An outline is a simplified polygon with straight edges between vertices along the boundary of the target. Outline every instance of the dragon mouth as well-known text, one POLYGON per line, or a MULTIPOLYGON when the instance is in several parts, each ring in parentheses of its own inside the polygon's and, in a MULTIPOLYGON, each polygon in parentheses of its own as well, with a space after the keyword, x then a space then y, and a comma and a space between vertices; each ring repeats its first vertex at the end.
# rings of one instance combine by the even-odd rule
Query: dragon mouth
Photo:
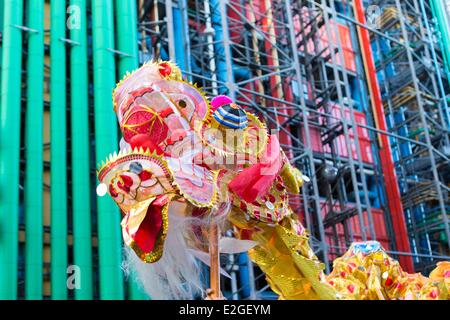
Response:
POLYGON ((172 185, 172 176, 163 158, 149 151, 129 150, 112 156, 100 169, 98 173, 99 180, 107 186, 109 194, 120 208, 124 215, 121 223, 124 242, 135 251, 142 261, 149 263, 158 261, 162 255, 164 243, 168 229, 168 207, 175 194, 175 189, 172 185))
POLYGON ((148 263, 153 263, 157 261, 162 257, 164 244, 168 229, 168 208, 172 197, 169 195, 161 195, 142 203, 134 210, 132 210, 122 219, 122 228, 124 241, 128 246, 132 248, 142 261, 148 263))

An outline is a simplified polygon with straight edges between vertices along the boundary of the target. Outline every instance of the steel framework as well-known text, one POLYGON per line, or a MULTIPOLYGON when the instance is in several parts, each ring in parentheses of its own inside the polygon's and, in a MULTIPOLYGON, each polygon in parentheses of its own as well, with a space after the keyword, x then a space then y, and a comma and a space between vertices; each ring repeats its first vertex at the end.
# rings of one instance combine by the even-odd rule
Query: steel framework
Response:
MULTIPOLYGON (((278 130, 283 148, 292 160, 311 180, 300 196, 294 196, 292 203, 312 233, 311 244, 329 270, 331 259, 343 253, 352 240, 380 239, 401 262, 405 269, 427 271, 427 266, 448 255, 448 217, 444 212, 448 211, 448 136, 448 81, 443 67, 441 50, 437 47, 435 23, 428 5, 421 1, 370 1, 366 3, 381 9, 376 25, 359 21, 356 13, 361 1, 219 1, 181 1, 140 1, 139 24, 140 28, 142 60, 158 57, 179 61, 186 77, 202 86, 211 96, 225 92, 265 119, 271 129, 278 130), (373 93, 365 66, 368 58, 361 39, 361 32, 369 33, 369 45, 379 78, 378 85, 383 99, 382 114, 389 125, 382 127, 373 100, 366 98, 373 93), (355 68, 345 67, 349 57, 338 24, 349 29, 355 54, 355 68), (380 209, 387 231, 385 235, 377 230, 380 209), (317 152, 312 146, 318 137, 326 152, 317 152), (377 55, 382 45, 390 47, 390 52, 377 55), (370 139, 369 149, 363 142, 361 135, 370 139), (411 154, 404 155, 405 144, 411 147, 411 154), (398 110, 403 110, 406 117, 399 121, 398 110), (365 154, 370 151, 374 161, 367 161, 365 154), (393 74, 385 74, 394 65, 398 66, 393 74), (393 165, 390 174, 385 168, 389 161, 393 165), (357 121, 358 114, 364 114, 366 121, 357 121), (435 239, 436 231, 447 240, 435 239), (422 208, 420 220, 416 208, 422 208), (181 19, 182 23, 177 25, 174 19, 181 19), (424 237, 428 242, 424 249, 424 237)), ((228 298, 272 298, 259 272, 246 257, 228 256, 222 263, 232 275, 231 283, 224 283, 228 298)))

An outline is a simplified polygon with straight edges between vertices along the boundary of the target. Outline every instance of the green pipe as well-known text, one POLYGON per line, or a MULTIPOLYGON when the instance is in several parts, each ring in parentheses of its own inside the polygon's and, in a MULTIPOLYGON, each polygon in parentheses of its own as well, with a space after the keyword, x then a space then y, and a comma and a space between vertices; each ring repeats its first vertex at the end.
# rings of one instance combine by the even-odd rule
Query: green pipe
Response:
POLYGON ((91 217, 90 195, 91 191, 90 181, 89 128, 88 89, 87 31, 86 0, 70 0, 70 8, 75 8, 69 15, 79 14, 79 24, 70 29, 70 37, 74 43, 70 49, 71 87, 71 136, 72 148, 71 152, 72 168, 72 204, 73 226, 73 246, 74 264, 78 266, 81 272, 80 287, 75 289, 75 299, 88 300, 93 298, 92 265, 91 217))
MULTIPOLYGON (((437 20, 439 29, 441 32, 441 39, 438 39, 438 42, 441 48, 443 54, 444 62, 444 70, 450 85, 450 24, 449 17, 447 12, 446 3, 443 1, 438 1, 432 0, 431 5, 432 12, 434 16, 437 20)), ((449 99, 446 99, 447 105, 443 106, 443 111, 448 124, 450 124, 450 116, 448 106, 449 99)), ((441 79, 438 79, 441 88, 443 89, 443 85, 441 79)), ((425 11, 423 1, 421 3, 423 9, 425 11)))
MULTIPOLYGON (((111 99, 112 90, 115 86, 115 69, 114 42, 114 19, 113 0, 92 0, 93 56, 94 90, 95 141, 95 155, 97 163, 105 160, 109 153, 118 148, 118 133, 115 114, 112 110, 111 99)), ((100 299, 124 299, 123 277, 121 267, 121 241, 120 216, 119 211, 111 198, 106 196, 97 198, 98 229, 100 292, 100 299)))
MULTIPOLYGON (((137 26, 137 9, 135 0, 115 0, 117 30, 121 30, 117 34, 117 50, 123 53, 123 55, 119 56, 118 65, 119 78, 122 78, 127 72, 131 72, 139 67, 139 62, 138 41, 137 37, 138 33, 137 26)), ((134 300, 141 300, 146 299, 146 295, 145 295, 133 276, 128 277, 128 298, 134 300)))
POLYGON ((27 78, 27 101, 25 135, 25 148, 26 170, 24 188, 25 222, 25 295, 27 299, 42 299, 43 293, 43 126, 44 58, 44 0, 30 0, 28 6, 28 27, 37 31, 29 32, 28 37, 27 78))
MULTIPOLYGON (((450 24, 447 15, 445 6, 445 2, 441 0, 431 0, 431 7, 434 15, 438 22, 439 28, 441 35, 440 41, 439 41, 443 53, 446 66, 445 66, 448 76, 450 73, 450 24)), ((450 77, 449 80, 450 83, 450 77)))
POLYGON ((66 24, 66 0, 51 0, 50 66, 50 93, 51 97, 50 112, 51 166, 51 193, 50 197, 51 205, 51 293, 53 299, 67 299, 67 275, 66 271, 68 266, 67 220, 67 168, 66 123, 66 50, 64 41, 66 24))
POLYGON ((123 55, 119 56, 118 65, 119 76, 123 77, 128 70, 130 72, 138 68, 139 64, 138 40, 137 35, 138 35, 137 24, 137 15, 136 0, 115 0, 116 10, 116 18, 117 30, 121 31, 117 33, 117 50, 123 53, 123 55))
MULTIPOLYGON (((4 6, 4 2, 2 1, 0 1, 0 32, 3 31, 3 22, 4 6)), ((2 59, 2 46, 0 42, 0 62, 2 59)), ((1 65, 0 67, 0 73, 1 71, 1 65)), ((1 78, 0 80, 0 86, 1 84, 1 78)), ((1 105, 0 103, 0 107, 1 109, 1 105)))
POLYGON ((2 58, 0 128, 0 249, 0 299, 17 299, 18 241, 19 195, 20 129, 21 104, 22 32, 17 26, 22 25, 23 7, 23 0, 4 1, 3 54, 2 58))

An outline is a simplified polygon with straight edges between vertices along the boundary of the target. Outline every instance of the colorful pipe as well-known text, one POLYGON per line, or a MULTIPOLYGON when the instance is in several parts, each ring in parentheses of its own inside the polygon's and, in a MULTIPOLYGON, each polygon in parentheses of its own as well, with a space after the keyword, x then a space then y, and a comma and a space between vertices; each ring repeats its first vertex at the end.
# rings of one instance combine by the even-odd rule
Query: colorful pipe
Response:
MULTIPOLYGON (((251 39, 255 62, 258 66, 261 64, 259 49, 257 32, 255 28, 251 28, 251 39)), ((256 69, 256 74, 259 79, 256 82, 257 91, 262 95, 265 95, 264 88, 262 81, 262 70, 259 68, 256 69)), ((249 4, 250 10, 247 11, 250 23, 256 26, 256 21, 254 5, 252 0, 250 0, 248 4, 249 4)), ((261 107, 266 108, 266 99, 262 97, 258 103, 261 103, 261 107)))
POLYGON ((0 134, 0 225, 1 229, 0 248, 0 299, 17 299, 18 249, 19 191, 20 135, 21 97, 22 39, 22 32, 17 26, 22 26, 23 0, 4 1, 4 20, 3 31, 1 87, 0 134))
MULTIPOLYGON (((115 9, 117 28, 120 32, 117 36, 117 50, 123 54, 118 59, 118 64, 119 78, 124 77, 127 72, 131 72, 139 67, 138 35, 137 24, 137 10, 136 1, 132 0, 115 0, 116 10, 115 9)), ((129 277, 128 282, 129 298, 133 300, 142 300, 147 298, 133 276, 129 277)))
MULTIPOLYGON (((114 42, 114 15, 113 0, 92 0, 93 58, 94 88, 95 144, 95 157, 97 162, 107 158, 109 151, 118 148, 118 131, 114 112, 111 112, 111 94, 115 84, 115 69, 114 42)), ((124 299, 124 290, 123 279, 121 267, 121 249, 120 214, 110 197, 97 197, 98 235, 99 268, 100 280, 100 299, 124 299)))
MULTIPOLYGON (((410 252, 410 246, 399 188, 396 175, 388 136, 384 134, 378 134, 380 149, 380 154, 381 166, 385 180, 387 199, 390 212, 396 237, 396 247, 397 251, 410 252)), ((366 74, 368 86, 372 103, 372 107, 375 120, 376 127, 380 130, 388 132, 387 128, 380 88, 377 79, 375 65, 371 48, 370 38, 368 30, 359 26, 357 28, 361 51, 366 74)), ((353 0, 355 19, 361 24, 366 26, 366 20, 362 0, 353 0)), ((400 256, 399 261, 406 272, 414 272, 414 267, 412 258, 407 256, 400 256)))
POLYGON ((173 7, 172 10, 173 21, 174 35, 174 39, 175 61, 182 71, 187 71, 187 61, 185 57, 185 51, 183 38, 184 34, 183 28, 183 21, 181 11, 179 8, 173 7))
POLYGON ((447 12, 446 4, 441 0, 430 0, 430 4, 434 15, 438 23, 441 36, 439 40, 440 45, 444 56, 444 60, 446 61, 446 67, 448 71, 450 68, 450 17, 447 12))
MULTIPOLYGON (((224 32, 221 15, 220 8, 220 0, 210 0, 209 3, 210 5, 212 26, 214 30, 214 46, 216 67, 217 81, 219 82, 218 89, 218 94, 226 94, 227 88, 227 84, 229 81, 229 75, 227 69, 226 57, 228 53, 225 51, 230 49, 226 48, 224 44, 224 32)), ((234 98, 234 93, 232 92, 227 93, 234 98)), ((230 71, 232 79, 233 77, 232 72, 230 71)))
POLYGON ((67 176, 66 109, 66 50, 64 41, 66 30, 66 5, 65 0, 52 0, 51 5, 50 62, 50 87, 51 103, 50 107, 51 163, 51 193, 50 197, 51 205, 51 290, 53 299, 67 299, 67 276, 68 258, 67 249, 68 245, 67 236, 67 176))
POLYGON ((92 299, 93 295, 92 266, 91 213, 90 159, 88 83, 87 33, 86 0, 71 0, 70 4, 79 10, 79 27, 70 29, 70 39, 75 42, 70 49, 71 87, 71 134, 72 150, 71 154, 72 166, 72 203, 73 225, 73 248, 74 264, 78 266, 81 272, 80 287, 75 290, 75 298, 84 300, 92 299))
MULTIPOLYGON (((214 46, 213 33, 216 31, 212 27, 211 14, 210 9, 210 5, 209 0, 204 1, 205 25, 205 29, 207 45, 207 55, 209 63, 209 67, 211 71, 211 81, 212 93, 214 96, 218 95, 218 87, 216 69, 216 62, 214 56, 214 46)), ((201 68, 199 66, 199 72, 201 72, 201 68)), ((196 64, 194 58, 193 60, 194 64, 196 64)))
MULTIPOLYGON (((440 44, 441 50, 443 54, 444 62, 444 69, 446 73, 448 80, 450 84, 450 7, 448 2, 432 0, 430 2, 433 14, 437 21, 441 35, 437 42, 440 44)), ((444 113, 446 118, 447 124, 450 125, 450 118, 448 104, 450 104, 450 97, 447 97, 447 105, 443 107, 445 107, 444 113)), ((424 5, 421 1, 422 10, 424 5)), ((442 85, 440 82, 440 87, 442 85)), ((441 78, 439 81, 441 82, 441 78)))
MULTIPOLYGON (((261 11, 265 12, 265 16, 262 20, 262 28, 264 33, 268 34, 268 40, 265 41, 265 47, 267 55, 267 64, 273 68, 271 72, 280 72, 280 66, 278 53, 276 45, 277 43, 277 37, 275 29, 275 24, 273 16, 272 1, 268 0, 261 1, 261 11)), ((277 107, 273 107, 279 115, 277 115, 277 130, 279 130, 279 135, 280 143, 286 146, 292 146, 291 137, 279 127, 289 117, 288 112, 285 106, 277 107)), ((283 82, 279 74, 270 76, 269 81, 272 96, 277 99, 284 99, 283 86, 283 82)), ((285 154, 292 160, 293 156, 292 149, 289 148, 285 154)))
POLYGON ((43 118, 44 68, 44 0, 30 0, 28 6, 28 21, 27 26, 33 30, 28 36, 27 77, 27 102, 25 132, 25 151, 26 167, 24 189, 25 221, 26 230, 25 235, 25 295, 27 299, 42 299, 43 295, 43 118))
MULTIPOLYGON (((4 31, 3 30, 3 21, 4 5, 4 1, 0 1, 0 32, 4 31)), ((2 47, 0 43, 0 62, 2 59, 2 47)), ((0 86, 1 84, 1 78, 0 80, 0 86)), ((0 109, 1 107, 1 101, 0 103, 0 109)), ((0 70, 1 72, 1 68, 0 66, 0 70)))

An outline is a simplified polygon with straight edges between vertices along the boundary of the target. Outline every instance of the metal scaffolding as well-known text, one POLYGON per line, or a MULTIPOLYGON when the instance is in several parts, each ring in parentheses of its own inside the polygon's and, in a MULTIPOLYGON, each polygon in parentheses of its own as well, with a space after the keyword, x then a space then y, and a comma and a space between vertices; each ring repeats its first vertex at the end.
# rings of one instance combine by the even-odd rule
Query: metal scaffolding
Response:
MULTIPOLYGON (((202 87, 210 96, 226 93, 263 118, 271 129, 279 130, 281 144, 292 162, 311 178, 300 196, 292 196, 292 204, 311 232, 311 245, 329 270, 331 260, 343 253, 352 241, 378 239, 408 270, 427 271, 427 266, 449 255, 448 228, 448 186, 444 185, 448 178, 448 102, 446 96, 450 91, 442 62, 443 57, 435 39, 436 25, 428 5, 421 1, 370 1, 365 4, 379 6, 382 15, 375 20, 382 25, 362 23, 354 13, 362 1, 224 1, 140 1, 139 29, 142 57, 170 59, 180 62, 185 76, 202 87), (380 126, 377 112, 368 96, 372 94, 365 67, 367 60, 360 35, 364 31, 370 35, 371 58, 375 63, 388 127, 380 126), (386 167, 387 156, 391 158, 392 169, 389 175, 386 167), (436 231, 448 240, 435 239, 436 231), (175 24, 175 16, 181 18, 183 23, 175 24), (405 155, 407 144, 411 152, 405 155), (404 228, 395 225, 403 222, 404 228)), ((232 280, 224 285, 228 298, 271 298, 261 274, 245 256, 228 256, 222 263, 232 275, 232 280)))
POLYGON ((449 109, 448 105, 449 81, 443 62, 443 57, 436 36, 437 28, 429 2, 421 0, 397 1, 379 1, 375 3, 385 9, 380 19, 380 32, 389 37, 378 34, 373 35, 377 56, 377 69, 381 76, 382 95, 390 131, 411 140, 392 139, 397 174, 402 194, 402 201, 407 219, 408 230, 413 252, 425 255, 414 259, 417 268, 425 271, 435 263, 432 255, 449 255, 450 239, 448 187, 450 162, 449 125, 449 109))

